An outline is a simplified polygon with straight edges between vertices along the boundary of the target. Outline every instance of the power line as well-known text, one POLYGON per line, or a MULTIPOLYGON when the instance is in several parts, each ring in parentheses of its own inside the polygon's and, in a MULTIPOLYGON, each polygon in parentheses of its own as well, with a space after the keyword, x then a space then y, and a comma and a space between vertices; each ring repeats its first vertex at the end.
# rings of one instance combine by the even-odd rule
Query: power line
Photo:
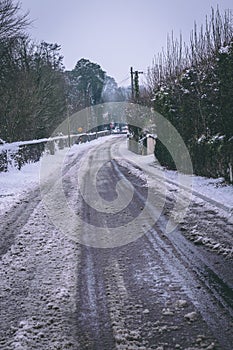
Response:
POLYGON ((128 79, 130 78, 128 74, 127 77, 123 79, 123 80, 118 83, 118 85, 122 84, 123 83, 128 80, 130 80, 128 79))

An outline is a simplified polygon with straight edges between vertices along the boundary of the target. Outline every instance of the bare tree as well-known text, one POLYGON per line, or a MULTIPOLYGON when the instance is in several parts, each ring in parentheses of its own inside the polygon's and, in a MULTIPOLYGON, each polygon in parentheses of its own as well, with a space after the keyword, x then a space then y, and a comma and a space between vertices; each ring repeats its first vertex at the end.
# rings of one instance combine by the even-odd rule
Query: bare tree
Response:
POLYGON ((13 37, 20 36, 24 35, 24 30, 30 23, 28 19, 28 11, 24 14, 20 13, 21 7, 20 3, 19 1, 15 2, 12 0, 0 0, 0 40, 8 39, 13 37))

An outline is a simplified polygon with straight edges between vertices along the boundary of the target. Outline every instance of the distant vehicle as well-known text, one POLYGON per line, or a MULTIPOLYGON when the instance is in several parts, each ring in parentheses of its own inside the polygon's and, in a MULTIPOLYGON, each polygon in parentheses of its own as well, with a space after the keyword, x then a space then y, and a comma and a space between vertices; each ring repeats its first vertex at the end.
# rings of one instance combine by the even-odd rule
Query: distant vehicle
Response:
POLYGON ((121 132, 124 133, 126 133, 127 135, 128 131, 128 126, 125 126, 121 128, 121 132))

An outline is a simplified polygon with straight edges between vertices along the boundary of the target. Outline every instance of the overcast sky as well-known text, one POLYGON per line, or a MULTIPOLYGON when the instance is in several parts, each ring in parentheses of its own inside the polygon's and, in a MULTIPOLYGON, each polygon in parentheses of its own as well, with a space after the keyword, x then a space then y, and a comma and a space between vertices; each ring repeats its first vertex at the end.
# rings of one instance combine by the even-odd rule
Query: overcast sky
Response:
POLYGON ((79 59, 86 58, 98 64, 121 85, 126 85, 130 83, 129 75, 130 65, 136 70, 147 71, 147 67, 151 65, 154 56, 162 50, 166 45, 167 34, 173 30, 176 38, 182 31, 183 39, 187 42, 195 20, 198 25, 205 22, 205 17, 211 13, 211 7, 216 9, 218 4, 221 12, 233 8, 233 0, 88 0, 21 0, 23 10, 30 10, 30 18, 34 21, 30 29, 30 34, 35 40, 61 44, 66 70, 72 70, 79 59))

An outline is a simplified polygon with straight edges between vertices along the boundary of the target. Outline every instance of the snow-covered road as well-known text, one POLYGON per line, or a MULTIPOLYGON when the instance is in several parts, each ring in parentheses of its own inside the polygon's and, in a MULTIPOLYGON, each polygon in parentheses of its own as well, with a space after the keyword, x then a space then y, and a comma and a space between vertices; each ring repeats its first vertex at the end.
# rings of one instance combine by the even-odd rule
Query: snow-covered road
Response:
MULTIPOLYGON (((25 166, 20 172, 14 171, 0 175, 1 259, 1 272, 0 303, 1 315, 0 346, 3 350, 56 349, 187 349, 231 349, 232 340, 232 253, 233 229, 230 214, 197 196, 199 192, 229 207, 233 207, 233 191, 231 186, 220 186, 217 181, 191 177, 196 196, 190 196, 184 193, 179 197, 179 187, 174 183, 163 183, 157 172, 176 183, 178 174, 159 169, 150 156, 144 158, 128 155, 125 136, 104 137, 84 145, 76 145, 64 156, 62 183, 68 206, 82 220, 77 222, 79 231, 76 239, 62 230, 46 206, 49 202, 41 201, 39 181, 40 163, 25 166), (90 226, 101 234, 100 228, 107 228, 103 236, 93 240, 93 232, 89 233, 90 226), (182 215, 177 216, 173 209, 178 197, 182 206, 182 215), (102 198, 96 204, 92 190, 93 184, 102 198), (171 233, 166 228, 169 220, 173 220, 174 227, 171 233), (98 164, 102 164, 97 174, 91 172, 98 164), (146 222, 148 214, 148 221, 154 215, 151 225, 146 222), (78 186, 83 186, 81 198, 78 186), (154 177, 149 170, 145 169, 154 169, 154 177), (95 185, 91 182, 96 174, 95 185), (118 210, 114 213, 113 202, 118 210), (153 219, 160 213, 158 220, 153 219), (98 204, 102 209, 98 213, 98 204), (117 200, 120 195, 124 200, 117 200), (117 184, 121 183, 123 190, 117 184)), ((50 169, 46 169, 46 175, 55 174, 57 162, 47 158, 46 164, 51 164, 50 169)), ((64 220, 68 226, 67 216, 64 220)))

